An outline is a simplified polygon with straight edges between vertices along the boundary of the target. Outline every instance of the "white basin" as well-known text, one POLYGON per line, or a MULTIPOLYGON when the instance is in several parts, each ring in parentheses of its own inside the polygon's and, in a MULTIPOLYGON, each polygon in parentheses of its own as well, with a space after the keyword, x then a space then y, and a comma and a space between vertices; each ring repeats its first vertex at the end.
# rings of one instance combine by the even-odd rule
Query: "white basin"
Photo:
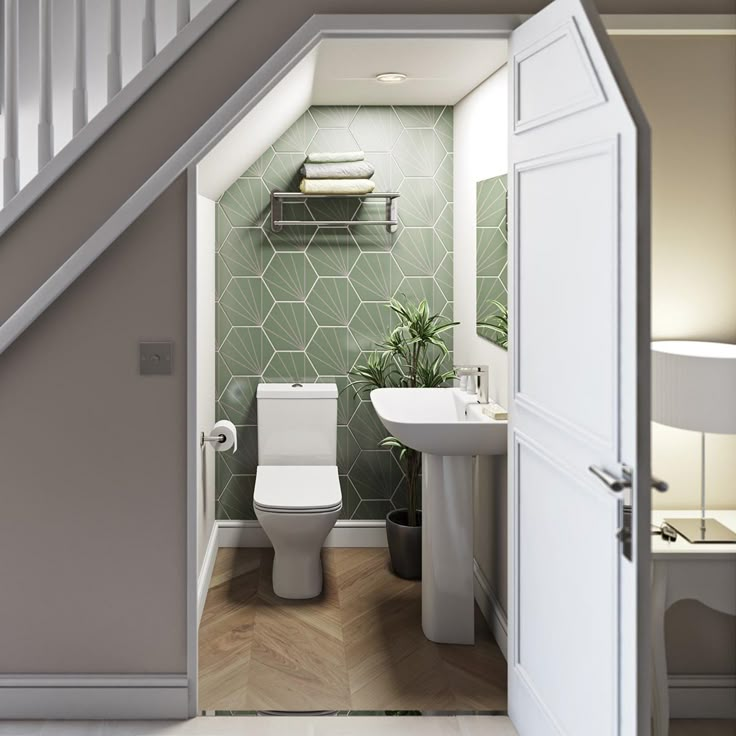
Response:
POLYGON ((383 388, 372 390, 370 397, 377 414, 388 431, 407 446, 424 453, 459 456, 505 454, 507 447, 507 420, 492 420, 483 414, 474 397, 458 389, 438 388, 383 388))
MULTIPOLYGON (((381 421, 390 433, 406 445, 422 453, 422 627, 426 637, 438 643, 474 644, 473 520, 473 456, 505 454, 507 445, 507 422, 492 419, 484 415, 476 398, 458 389, 438 388, 385 388, 371 391, 371 400, 381 421)), ((493 489, 480 489, 482 493, 493 489)))

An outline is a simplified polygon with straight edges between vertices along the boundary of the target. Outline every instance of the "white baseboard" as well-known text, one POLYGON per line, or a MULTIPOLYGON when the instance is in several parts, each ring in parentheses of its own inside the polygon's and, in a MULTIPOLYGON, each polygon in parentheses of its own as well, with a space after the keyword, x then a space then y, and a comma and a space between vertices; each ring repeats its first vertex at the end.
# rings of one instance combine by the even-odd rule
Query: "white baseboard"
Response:
POLYGON ((683 718, 700 719, 736 719, 736 675, 669 675, 670 712, 671 718, 679 719, 683 718))
POLYGON ((507 660, 507 617, 490 583, 474 559, 473 563, 474 579, 474 593, 476 601, 503 655, 507 660))
POLYGON ((158 677, 147 675, 96 676, 2 675, 0 679, 0 719, 184 719, 188 717, 188 691, 186 675, 162 676, 158 677))
MULTIPOLYGON (((335 526, 329 534, 324 544, 325 547, 387 547, 387 542, 384 521, 338 520, 335 526)), ((216 522, 216 527, 218 534, 218 547, 270 547, 271 543, 257 521, 231 521, 221 520, 216 522)))
POLYGON ((197 583, 197 623, 199 624, 205 604, 217 554, 219 544, 218 539, 219 534, 216 521, 211 531, 201 568, 199 572, 197 583))

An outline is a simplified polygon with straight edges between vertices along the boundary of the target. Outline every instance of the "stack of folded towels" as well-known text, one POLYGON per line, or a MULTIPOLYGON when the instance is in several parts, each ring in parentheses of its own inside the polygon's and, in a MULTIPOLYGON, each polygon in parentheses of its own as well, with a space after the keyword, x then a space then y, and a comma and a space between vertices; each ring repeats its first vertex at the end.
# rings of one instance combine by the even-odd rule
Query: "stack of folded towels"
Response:
POLYGON ((376 184, 370 180, 374 173, 374 166, 366 161, 363 151, 351 151, 353 152, 319 153, 310 153, 300 171, 303 178, 300 184, 300 191, 305 194, 350 194, 354 195, 367 194, 373 192, 376 184))

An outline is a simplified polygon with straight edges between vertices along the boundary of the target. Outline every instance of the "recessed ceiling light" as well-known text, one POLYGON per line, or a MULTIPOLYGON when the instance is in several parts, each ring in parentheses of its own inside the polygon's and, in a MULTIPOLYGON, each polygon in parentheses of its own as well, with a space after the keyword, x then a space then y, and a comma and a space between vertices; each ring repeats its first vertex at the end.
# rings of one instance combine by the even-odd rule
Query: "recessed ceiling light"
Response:
POLYGON ((376 80, 380 82, 387 83, 399 83, 404 81, 407 79, 407 75, 403 73, 397 72, 391 72, 387 73, 383 73, 376 75, 376 80))

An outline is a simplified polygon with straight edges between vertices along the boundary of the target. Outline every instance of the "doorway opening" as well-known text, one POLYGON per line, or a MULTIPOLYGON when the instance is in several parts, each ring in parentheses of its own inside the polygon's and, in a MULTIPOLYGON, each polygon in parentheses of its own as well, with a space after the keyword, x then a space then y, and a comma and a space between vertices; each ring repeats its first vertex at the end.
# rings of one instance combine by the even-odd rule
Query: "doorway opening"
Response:
MULTIPOLYGON (((387 338, 392 325, 389 301, 426 302, 432 313, 460 324, 448 333, 446 367, 471 362, 491 365, 491 390, 498 403, 506 403, 506 353, 476 334, 476 262, 469 238, 474 238, 479 181, 507 173, 507 31, 487 30, 473 34, 396 38, 329 38, 312 50, 202 159, 189 179, 196 197, 198 429, 222 419, 234 422, 238 436, 237 454, 203 446, 197 471, 200 582, 199 666, 198 712, 476 713, 506 715, 505 606, 505 459, 478 459, 475 474, 477 509, 475 529, 460 532, 475 537, 475 642, 469 645, 433 643, 422 632, 421 582, 394 575, 386 545, 385 516, 406 504, 407 472, 397 452, 380 444, 386 434, 367 397, 352 387, 354 370, 387 338), (315 599, 290 601, 275 595, 272 582, 273 548, 256 517, 253 500, 258 460, 259 423, 256 408, 259 383, 334 383, 339 391, 336 452, 343 509, 322 550, 323 590, 315 599), (283 218, 300 224, 273 228, 272 192, 299 192, 300 168, 313 152, 363 152, 376 192, 395 193, 396 227, 366 223, 380 217, 382 202, 285 202, 283 218), (404 81, 387 83, 376 78, 385 71, 402 72, 404 81), (353 219, 362 221, 346 228, 310 223, 353 219)), ((504 290, 502 263, 494 280, 504 290)), ((496 226, 505 241, 505 221, 496 226)))

